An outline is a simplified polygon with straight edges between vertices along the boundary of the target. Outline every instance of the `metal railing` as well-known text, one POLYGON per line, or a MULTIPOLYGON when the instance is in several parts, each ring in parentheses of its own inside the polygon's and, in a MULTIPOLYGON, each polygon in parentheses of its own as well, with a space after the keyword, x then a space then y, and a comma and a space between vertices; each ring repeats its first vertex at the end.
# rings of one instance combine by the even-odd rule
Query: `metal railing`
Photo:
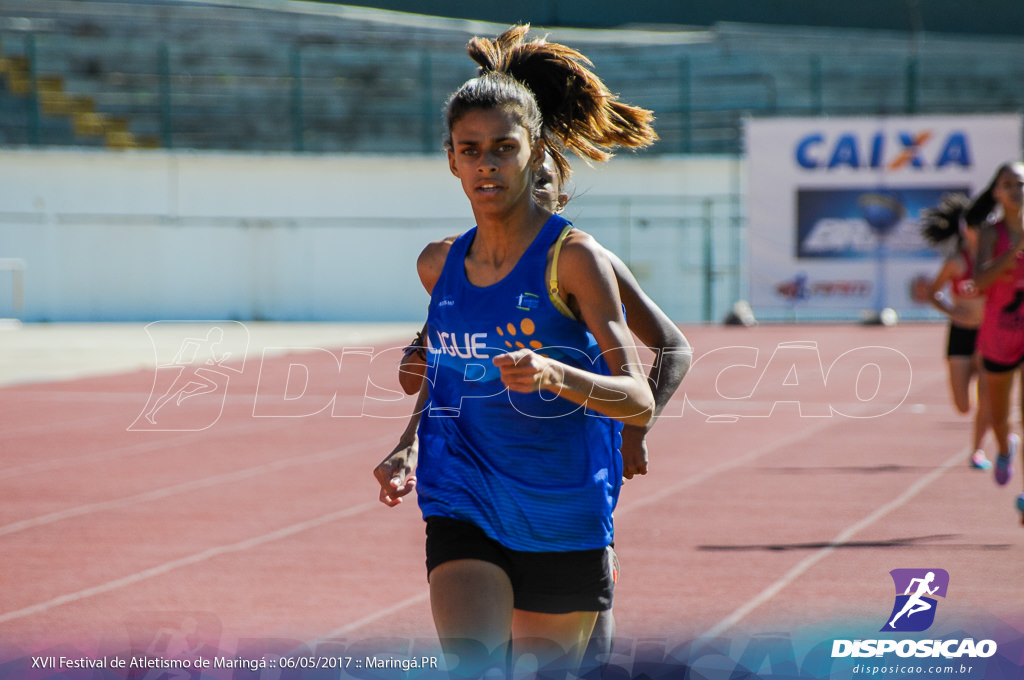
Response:
MULTIPOLYGON (((302 152, 434 153, 441 147, 441 109, 448 93, 473 74, 472 64, 462 54, 444 55, 413 45, 398 48, 312 44, 268 45, 255 55, 236 46, 75 38, 61 35, 5 32, 0 34, 4 67, 0 77, 10 103, 0 110, 0 143, 39 145, 91 145, 302 152), (103 120, 119 121, 123 134, 107 136, 103 120), (70 113, 72 100, 92 109, 70 113)), ((742 120, 748 116, 807 115, 897 115, 919 113, 1014 112, 1024 110, 1024 90, 1015 86, 1024 79, 1024 45, 1020 60, 1008 61, 1003 71, 980 72, 945 55, 881 55, 852 59, 820 53, 792 55, 730 54, 727 59, 704 48, 685 54, 652 49, 608 52, 600 63, 623 99, 655 110, 661 142, 645 153, 742 154, 742 120)))

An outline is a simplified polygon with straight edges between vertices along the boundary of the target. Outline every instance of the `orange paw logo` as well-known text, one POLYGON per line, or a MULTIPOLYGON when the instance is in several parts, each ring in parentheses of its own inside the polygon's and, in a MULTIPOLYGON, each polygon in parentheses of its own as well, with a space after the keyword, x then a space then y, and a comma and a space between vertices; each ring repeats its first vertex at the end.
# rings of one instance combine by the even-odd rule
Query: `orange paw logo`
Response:
POLYGON ((505 339, 505 345, 510 349, 522 349, 528 347, 537 351, 544 346, 540 341, 530 338, 536 330, 535 323, 530 319, 524 317, 520 322, 518 328, 514 323, 510 322, 503 328, 500 326, 496 327, 497 334, 505 339))

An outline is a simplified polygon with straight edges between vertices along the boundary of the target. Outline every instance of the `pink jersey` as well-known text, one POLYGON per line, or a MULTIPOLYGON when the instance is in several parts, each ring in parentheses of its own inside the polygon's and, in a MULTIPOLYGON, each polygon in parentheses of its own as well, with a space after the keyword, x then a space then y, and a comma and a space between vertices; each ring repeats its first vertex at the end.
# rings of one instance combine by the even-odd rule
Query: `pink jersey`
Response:
POLYGON ((962 268, 957 275, 952 278, 951 283, 951 289, 953 294, 954 300, 979 298, 980 294, 975 285, 974 278, 974 257, 968 250, 964 249, 959 251, 958 255, 962 262, 962 268))
MULTIPOLYGON (((985 292, 986 298, 984 316, 978 333, 978 348, 984 358, 996 363, 1008 365, 1016 364, 1024 355, 1024 255, 1018 252, 1015 266, 999 277, 985 292)), ((993 225, 998 233, 993 258, 1011 249, 1010 237, 1003 221, 993 225)))

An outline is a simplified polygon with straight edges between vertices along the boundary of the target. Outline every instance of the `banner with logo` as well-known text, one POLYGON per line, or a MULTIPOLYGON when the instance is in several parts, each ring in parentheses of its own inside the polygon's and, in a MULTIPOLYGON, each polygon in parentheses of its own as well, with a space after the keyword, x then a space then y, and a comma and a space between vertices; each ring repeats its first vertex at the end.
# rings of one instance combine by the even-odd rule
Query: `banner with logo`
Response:
POLYGON ((959 192, 973 196, 987 185, 999 164, 1020 159, 1022 122, 1018 115, 859 118, 784 118, 747 121, 750 301, 756 312, 769 316, 845 318, 890 307, 902 316, 923 317, 933 313, 919 286, 936 274, 941 257, 921 239, 918 223, 921 210, 937 205, 944 193, 959 192))

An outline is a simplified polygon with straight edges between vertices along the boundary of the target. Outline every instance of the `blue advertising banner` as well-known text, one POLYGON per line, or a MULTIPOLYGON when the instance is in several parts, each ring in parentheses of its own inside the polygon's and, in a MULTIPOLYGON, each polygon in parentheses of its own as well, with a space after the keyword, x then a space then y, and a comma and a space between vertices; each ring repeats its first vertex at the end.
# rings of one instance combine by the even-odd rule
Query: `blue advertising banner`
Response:
POLYGON ((932 317, 932 308, 915 293, 921 281, 936 273, 941 255, 929 247, 918 232, 921 211, 937 205, 945 194, 974 194, 986 185, 999 164, 1017 159, 1022 144, 1019 115, 868 118, 806 118, 749 120, 746 127, 749 177, 748 206, 750 269, 750 302, 759 316, 854 318, 861 313, 891 307, 904 317, 932 317))

